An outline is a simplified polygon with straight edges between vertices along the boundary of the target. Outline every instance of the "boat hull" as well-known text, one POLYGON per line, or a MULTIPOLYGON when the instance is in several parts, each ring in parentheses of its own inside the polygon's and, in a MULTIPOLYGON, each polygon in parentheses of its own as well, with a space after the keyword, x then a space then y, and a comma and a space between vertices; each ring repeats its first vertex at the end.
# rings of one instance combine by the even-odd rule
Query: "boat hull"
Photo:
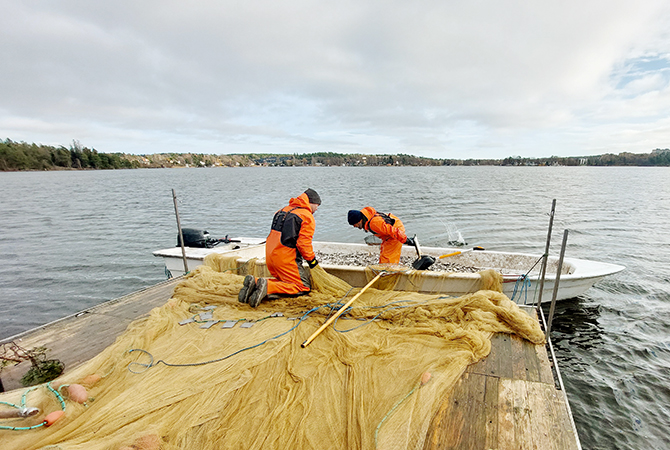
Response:
MULTIPOLYGON (((520 305, 536 304, 540 300, 548 303, 556 294, 556 301, 564 300, 580 296, 605 277, 622 271, 624 266, 572 258, 564 258, 562 270, 558 281, 558 290, 554 293, 557 276, 558 257, 549 257, 543 288, 540 297, 540 256, 520 253, 484 251, 470 251, 445 258, 459 266, 475 267, 479 270, 493 269, 503 274, 503 293, 520 305)), ((425 270, 417 278, 415 270, 410 274, 400 274, 395 289, 458 296, 475 292, 483 287, 481 274, 477 272, 442 272, 425 270)), ((246 241, 241 237, 243 244, 238 248, 216 248, 212 249, 186 248, 186 259, 189 271, 202 264, 205 256, 213 252, 239 256, 238 264, 242 264, 253 258, 257 258, 256 264, 265 265, 265 246, 257 241, 246 241)), ((316 252, 323 255, 334 254, 361 254, 378 255, 379 247, 362 244, 352 244, 314 241, 313 245, 316 252)), ((322 262, 321 266, 329 273, 342 279, 355 287, 363 287, 368 281, 364 266, 330 264, 322 262)), ((184 274, 184 261, 180 247, 153 252, 155 256, 164 258, 167 271, 174 277, 184 274)), ((440 256, 456 252, 456 248, 424 247, 421 253, 433 256, 439 261, 440 256)), ((403 256, 417 256, 412 247, 403 248, 403 256)))

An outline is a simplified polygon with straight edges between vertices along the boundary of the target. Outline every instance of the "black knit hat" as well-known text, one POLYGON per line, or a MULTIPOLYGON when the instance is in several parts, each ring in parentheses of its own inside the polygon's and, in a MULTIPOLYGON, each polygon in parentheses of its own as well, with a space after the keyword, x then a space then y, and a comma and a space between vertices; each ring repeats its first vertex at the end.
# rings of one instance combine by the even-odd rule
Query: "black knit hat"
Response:
POLYGON ((351 210, 349 211, 348 212, 348 223, 353 226, 362 220, 366 219, 366 218, 362 212, 358 210, 351 210))
POLYGON ((309 200, 309 203, 320 205, 321 201, 320 197, 316 191, 310 188, 308 188, 304 193, 306 194, 309 200))

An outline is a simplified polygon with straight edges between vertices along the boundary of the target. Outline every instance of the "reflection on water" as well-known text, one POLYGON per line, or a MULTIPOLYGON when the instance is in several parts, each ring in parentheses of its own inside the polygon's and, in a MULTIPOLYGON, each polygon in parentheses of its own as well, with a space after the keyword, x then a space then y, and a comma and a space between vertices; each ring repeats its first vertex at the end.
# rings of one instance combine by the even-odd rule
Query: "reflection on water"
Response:
POLYGON ((555 349, 561 349, 560 354, 570 357, 567 352, 571 347, 576 346, 584 350, 591 351, 596 351, 602 343, 602 329, 599 324, 598 320, 600 316, 600 307, 597 305, 586 305, 578 298, 575 298, 556 303, 552 328, 552 341, 555 349))

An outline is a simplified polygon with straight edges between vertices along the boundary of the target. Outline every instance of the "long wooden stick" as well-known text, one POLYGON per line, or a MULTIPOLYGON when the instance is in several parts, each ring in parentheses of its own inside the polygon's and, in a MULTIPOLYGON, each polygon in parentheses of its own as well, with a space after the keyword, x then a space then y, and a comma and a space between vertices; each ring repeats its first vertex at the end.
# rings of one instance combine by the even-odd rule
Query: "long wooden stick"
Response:
POLYGON ((301 345, 302 348, 304 348, 310 344, 318 335, 334 321, 364 292, 376 281, 381 277, 384 272, 381 272, 374 278, 364 287, 352 298, 336 312, 336 314, 332 316, 317 330, 305 341, 301 345))

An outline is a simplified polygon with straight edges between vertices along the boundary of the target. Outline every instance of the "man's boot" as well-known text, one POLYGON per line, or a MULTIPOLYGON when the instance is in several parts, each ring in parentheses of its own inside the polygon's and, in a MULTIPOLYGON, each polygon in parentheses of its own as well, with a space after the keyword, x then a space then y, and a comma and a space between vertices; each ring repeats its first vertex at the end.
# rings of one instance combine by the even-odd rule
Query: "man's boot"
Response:
POLYGON ((244 279, 243 286, 239 292, 238 297, 238 301, 242 303, 248 303, 251 295, 256 287, 256 282, 254 277, 248 274, 244 279))
POLYGON ((267 298, 267 288, 268 286, 267 279, 263 278, 259 278, 256 282, 254 291, 249 298, 248 302, 251 307, 256 308, 261 302, 263 300, 267 298))

